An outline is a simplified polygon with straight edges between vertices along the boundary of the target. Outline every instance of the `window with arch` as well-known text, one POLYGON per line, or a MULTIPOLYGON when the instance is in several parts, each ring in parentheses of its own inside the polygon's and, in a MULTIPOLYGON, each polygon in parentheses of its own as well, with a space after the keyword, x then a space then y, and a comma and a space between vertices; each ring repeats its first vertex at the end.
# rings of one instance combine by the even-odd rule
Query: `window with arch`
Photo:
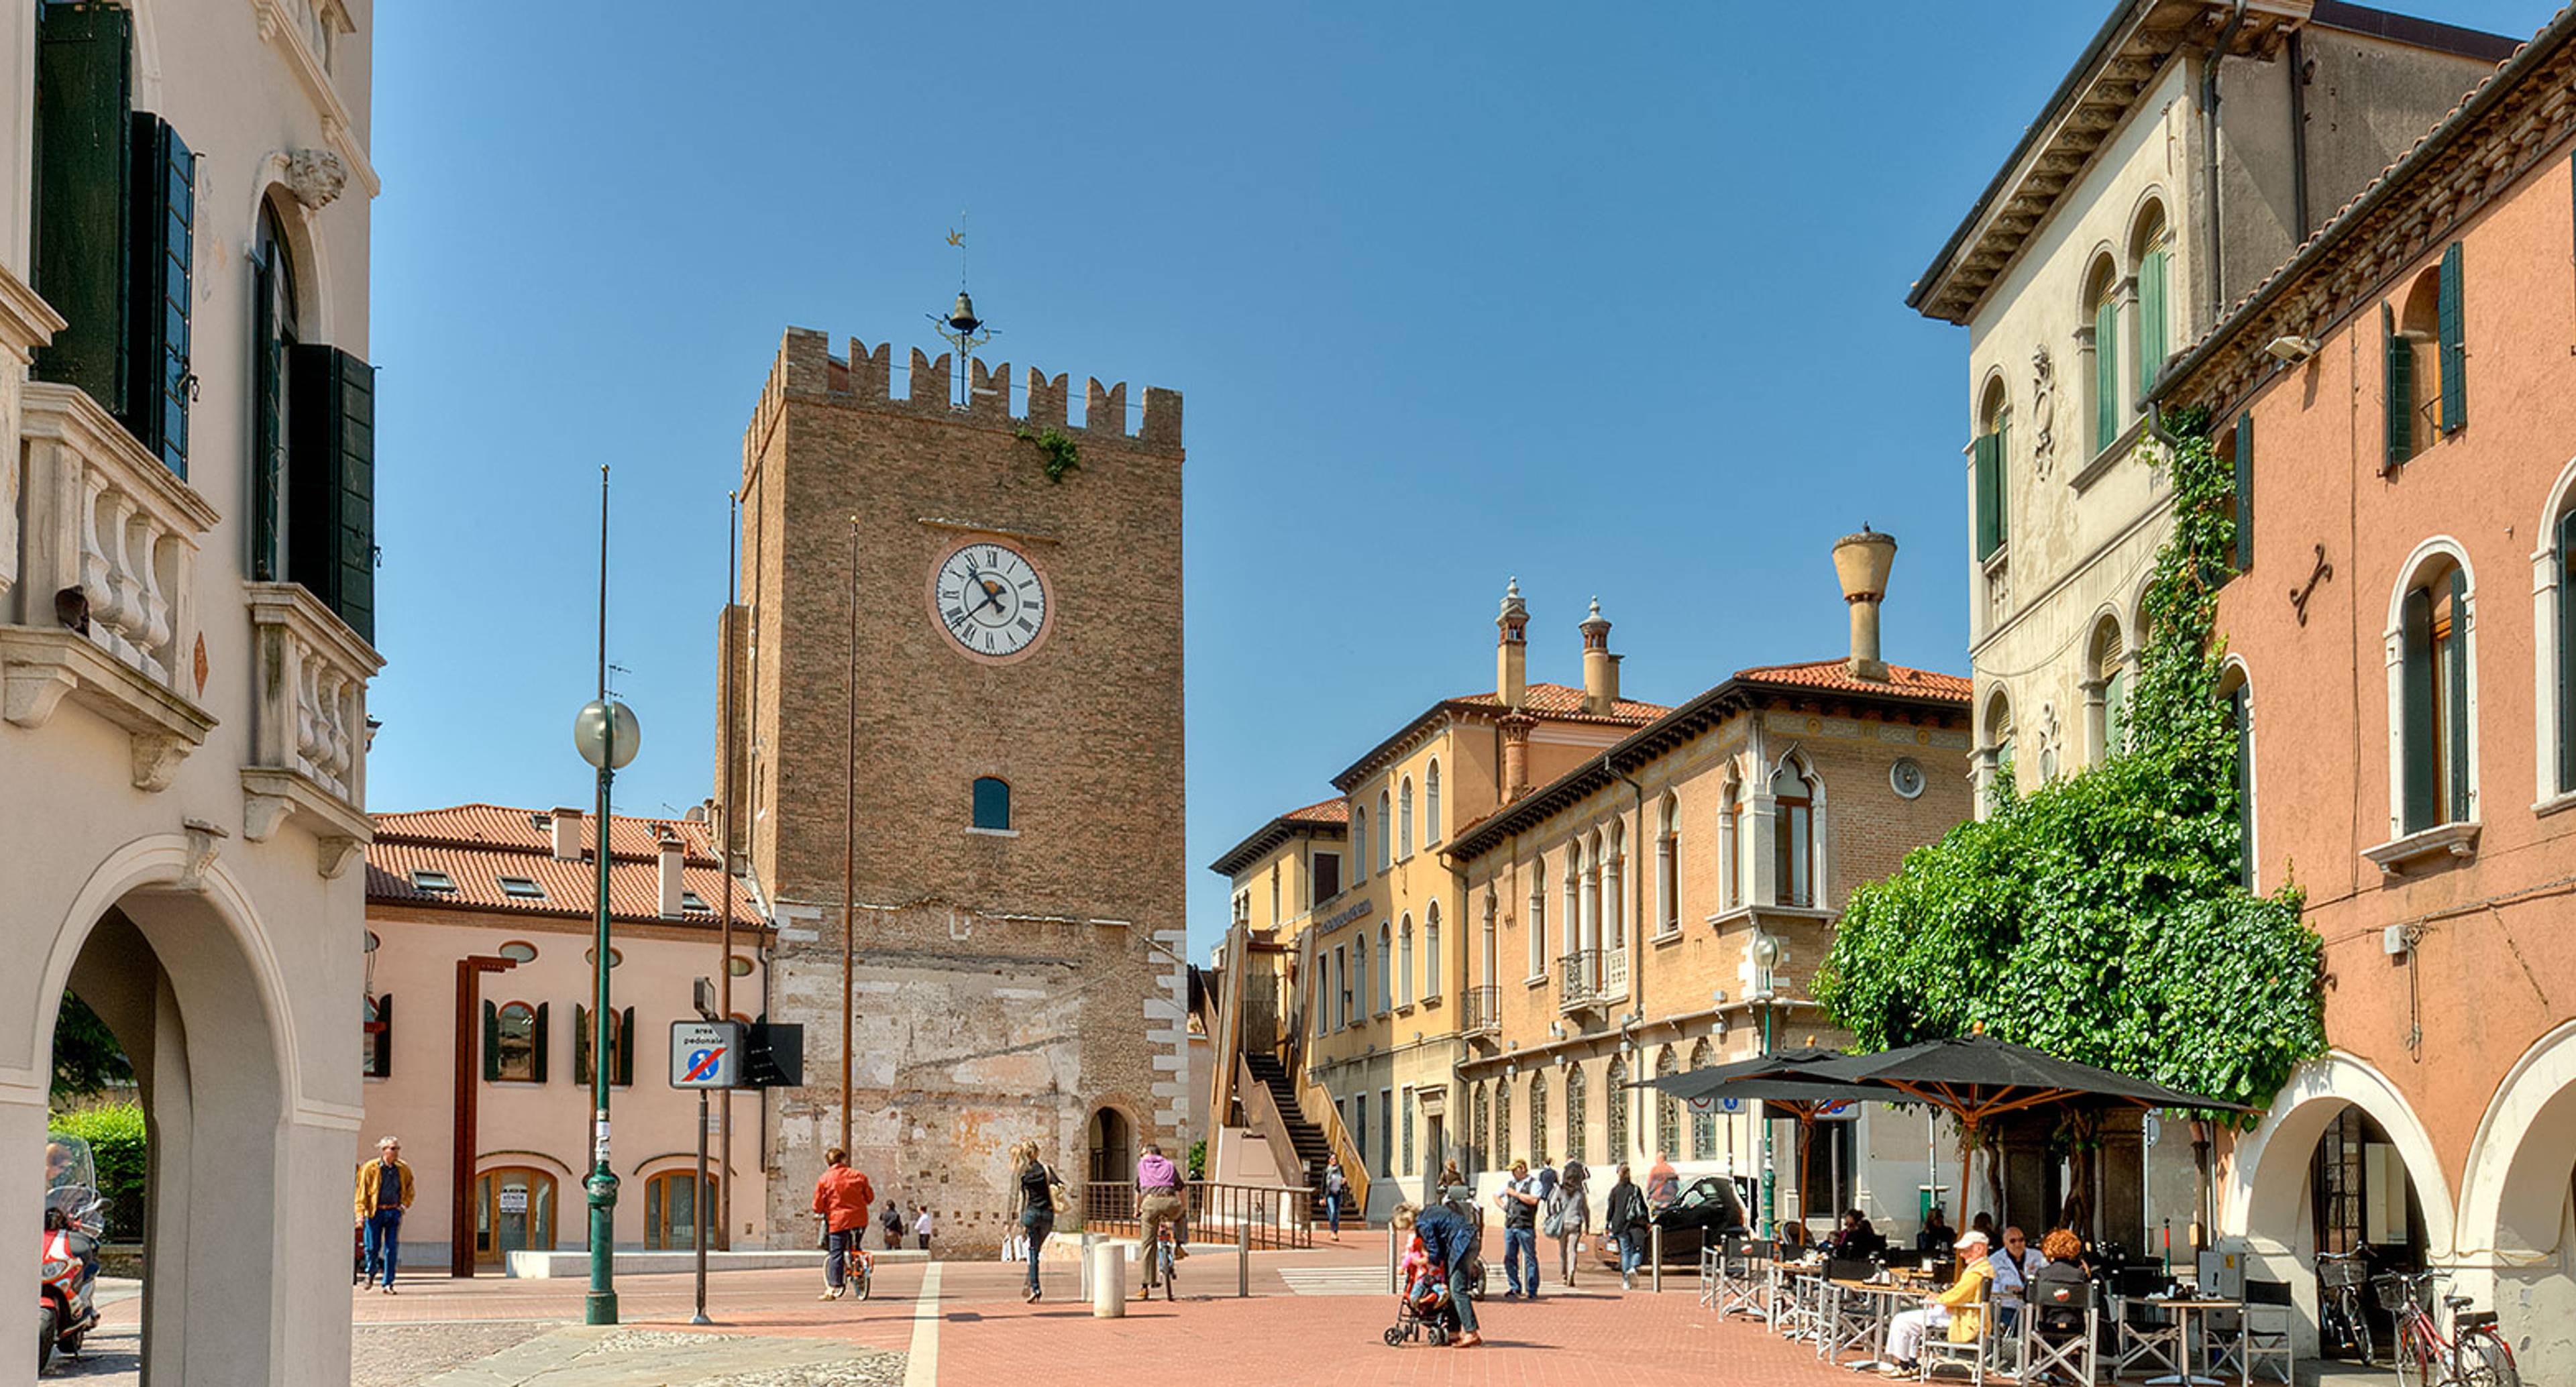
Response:
POLYGON ((1659 935, 1670 935, 1680 929, 1680 907, 1678 873, 1679 849, 1679 811, 1676 797, 1667 792, 1659 806, 1659 829, 1656 846, 1656 915, 1659 935))
POLYGON ((1546 939, 1547 927, 1546 866, 1543 858, 1533 858, 1530 867, 1530 890, 1527 907, 1528 925, 1528 977, 1534 980, 1544 977, 1548 964, 1546 939))
POLYGON ((1491 1097, 1485 1084, 1480 1081, 1473 1086, 1471 1092, 1471 1121, 1468 1136, 1470 1174, 1489 1167, 1493 1148, 1490 1144, 1491 1122, 1491 1097))
POLYGON ((2089 377, 2091 412, 2089 452, 2097 455, 2108 449, 2121 433, 2122 374, 2119 367, 2119 335, 2116 269, 2107 255, 2098 260, 2088 277, 2084 297, 2085 318, 2089 324, 2092 367, 2089 377))
POLYGON ((2170 263, 2172 237, 2160 203, 2151 201, 2141 212, 2130 242, 2136 282, 2135 352, 2137 364, 2136 385, 2138 397, 2143 399, 2162 369, 2170 350, 2170 263))
POLYGON ((525 1250, 551 1250, 554 1246, 554 1215, 556 1181, 550 1173, 530 1167, 505 1166, 483 1171, 475 1179, 474 1259, 478 1266, 495 1266, 505 1263, 510 1252, 525 1250))
POLYGON ((484 1003, 484 1043, 483 1068, 486 1081, 543 1083, 546 1078, 546 1015, 549 1005, 514 1001, 496 1005, 488 1001, 484 1003))
POLYGON ((1414 784, 1410 775, 1401 779, 1398 803, 1398 838, 1396 852, 1398 860, 1408 860, 1413 852, 1415 840, 1415 801, 1414 784))
POLYGON ((1382 921, 1378 941, 1378 986, 1375 1009, 1381 1016, 1390 1010, 1394 967, 1391 926, 1382 921))
POLYGON ((2400 829, 2405 834, 2474 819, 2473 604, 2468 572, 2450 554, 2437 551, 2421 561, 2399 600, 2396 718, 2400 777, 2400 829))
POLYGON ((1548 1123, 1547 1080, 1544 1070, 1532 1073, 1529 1100, 1530 1158, 1534 1166, 1549 1164, 1550 1138, 1548 1123))
POLYGON ((1282 865, 1274 862, 1270 874, 1270 919, 1274 926, 1282 920, 1282 865))
POLYGON ((1571 1161, 1586 1161, 1588 1153, 1587 1133, 1588 1081, 1583 1064, 1576 1062, 1567 1064, 1565 1082, 1565 1154, 1571 1161))
POLYGON ((2448 247, 2439 263, 2416 276, 2401 300, 2382 303, 2383 343, 2384 469, 2399 466, 2431 446, 2438 436, 2454 433, 2466 424, 2461 247, 2456 241, 2448 247))
MULTIPOLYGON (((1655 1102, 1655 1137, 1658 1156, 1679 1153, 1681 1132, 1679 1099, 1657 1088, 1655 1102)), ((1659 1053, 1654 1065, 1657 1078, 1671 1078, 1679 1072, 1679 1059, 1673 1046, 1667 1045, 1659 1053)))
POLYGON ((1382 789, 1379 796, 1378 810, 1382 830, 1378 847, 1377 865, 1381 874, 1390 869, 1392 862, 1391 841, 1395 831, 1395 823, 1388 793, 1382 789))
POLYGON ((2543 799, 2576 793, 2576 469, 2571 469, 2554 514, 2542 529, 2551 544, 2538 563, 2544 599, 2538 607, 2536 649, 2544 652, 2542 666, 2547 685, 2539 706, 2542 724, 2538 741, 2543 799))
POLYGON ((2007 387, 1999 374, 1989 382, 1979 406, 1978 430, 1971 446, 1972 508, 1977 559, 1986 561, 2003 548, 2009 539, 2008 486, 2010 408, 2007 387))
POLYGON ((1977 811, 1981 816, 1989 809, 1991 795, 2010 792, 2014 785, 2014 743, 2015 727, 2009 695, 1999 686, 1990 694, 1981 724, 1982 755, 1980 769, 1982 781, 1977 811))
POLYGON ((1593 931, 1597 923, 1589 914, 1588 874, 1581 843, 1568 843, 1563 884, 1563 950, 1569 957, 1584 948, 1596 937, 1593 931))
POLYGON ((297 302, 301 283, 291 231, 274 196, 262 200, 253 237, 251 556, 255 579, 298 583, 362 637, 373 640, 374 585, 373 468, 374 377, 371 366, 347 352, 298 340, 311 306, 297 302))
POLYGON ((1408 913, 1401 917, 1397 941, 1396 967, 1399 979, 1395 999, 1401 1005, 1410 1006, 1414 1000, 1414 926, 1412 916, 1408 913))
POLYGON ((1730 771, 1723 787, 1718 835, 1722 909, 1733 910, 1745 904, 1743 857, 1743 827, 1744 797, 1742 780, 1730 771))
MULTIPOLYGON (((1012 793, 1010 785, 999 777, 977 777, 972 786, 972 827, 986 831, 1007 831, 1012 829, 1012 793)), ((1274 882, 1274 921, 1277 914, 1274 882)))
MULTIPOLYGON (((1706 1108, 1694 1110, 1691 1120, 1691 1150, 1693 1159, 1702 1161, 1716 1159, 1716 1118, 1713 1102, 1706 1108)), ((1709 1067, 1712 1062, 1711 1050, 1708 1041, 1703 1038, 1695 1043, 1691 1058, 1691 1067, 1695 1070, 1709 1067)))
MULTIPOLYGON (((605 1015, 610 1081, 613 1085, 631 1086, 633 1082, 633 1056, 629 1042, 636 1022, 632 1006, 623 1009, 611 1008, 605 1015)), ((574 1035, 575 1083, 588 1086, 593 1080, 592 1061, 594 1039, 591 1010, 586 1006, 576 1002, 574 1013, 574 1035)))
POLYGON ((1625 1056, 1613 1053, 1606 1064, 1605 1105, 1607 1160, 1613 1164, 1630 1158, 1629 1113, 1632 1095, 1628 1087, 1629 1071, 1625 1056))
POLYGON ((1369 822, 1366 808, 1354 806, 1351 812, 1353 853, 1352 858, 1353 884, 1365 881, 1368 875, 1369 853, 1369 822))
POLYGON ((1628 913, 1625 902, 1624 821, 1615 819, 1610 824, 1604 843, 1600 877, 1601 909, 1602 918, 1599 936, 1606 950, 1624 949, 1626 942, 1624 927, 1628 913))
POLYGON ((1336 949, 1334 973, 1338 988, 1338 1012, 1336 1029, 1351 1026, 1355 999, 1364 997, 1367 948, 1365 941, 1356 941, 1353 947, 1336 949), (1358 960, 1362 975, 1359 991, 1355 994, 1349 963, 1354 954, 1358 960))
POLYGON ((2097 764, 2122 749, 2124 739, 2121 725, 2127 690, 2125 645, 2117 618, 2106 612, 2097 622, 2088 645, 2085 683, 2087 764, 2097 764))
POLYGON ((1770 788, 1774 803, 1774 874, 1776 905, 1812 908, 1817 902, 1814 788, 1794 759, 1783 758, 1775 771, 1770 788))
MULTIPOLYGON (((655 1173, 646 1179, 646 1245, 648 1249, 687 1249, 695 1246, 697 1220, 702 1212, 717 1209, 717 1176, 711 1173, 701 1187, 690 1168, 655 1173)), ((721 1225, 709 1224, 709 1247, 719 1246, 722 1238, 721 1225)))
POLYGON ((1495 1082, 1491 1153, 1495 1169, 1508 1169, 1513 1159, 1512 1082, 1508 1075, 1495 1082))
POLYGON ((1489 888, 1484 897, 1482 926, 1479 941, 1477 986, 1493 986, 1499 982, 1498 933, 1498 915, 1499 903, 1496 894, 1489 888))
POLYGON ((1423 982, 1421 995, 1426 999, 1439 997, 1441 990, 1441 952, 1440 905, 1435 899, 1427 905, 1424 924, 1422 974, 1423 982))
POLYGON ((1428 765, 1425 775, 1425 816, 1423 840, 1426 845, 1443 842, 1444 832, 1441 811, 1441 767, 1435 758, 1428 765))
POLYGON ((2233 785, 2237 801, 2238 854, 2240 883, 2250 890, 2256 890, 2256 840, 2255 769, 2249 682, 2244 665, 2231 662, 2221 675, 2220 688, 2227 730, 2236 751, 2233 785))

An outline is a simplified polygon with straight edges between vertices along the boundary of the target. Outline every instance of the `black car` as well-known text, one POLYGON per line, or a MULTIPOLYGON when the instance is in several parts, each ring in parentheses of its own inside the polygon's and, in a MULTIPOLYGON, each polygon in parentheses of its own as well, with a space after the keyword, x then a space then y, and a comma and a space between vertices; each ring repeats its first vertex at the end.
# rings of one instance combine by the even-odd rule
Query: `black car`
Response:
MULTIPOLYGON (((1684 1187, 1677 1201, 1655 1212, 1652 1223, 1662 1228, 1662 1253, 1664 1264, 1696 1265, 1702 1244, 1716 1238, 1745 1235, 1749 1228, 1745 1210, 1733 1181, 1721 1176, 1702 1176, 1684 1187)), ((1600 1241, 1601 1262, 1615 1270, 1620 1262, 1616 1241, 1604 1237, 1600 1241)), ((1651 1244, 1642 1252, 1645 1259, 1653 1256, 1651 1244)))

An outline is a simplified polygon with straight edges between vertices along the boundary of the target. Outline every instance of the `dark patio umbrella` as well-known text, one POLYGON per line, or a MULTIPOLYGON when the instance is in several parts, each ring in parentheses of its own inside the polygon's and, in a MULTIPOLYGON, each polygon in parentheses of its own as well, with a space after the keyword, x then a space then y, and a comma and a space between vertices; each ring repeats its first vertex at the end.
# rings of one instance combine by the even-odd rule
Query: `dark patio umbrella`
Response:
POLYGON ((1650 1088, 1692 1102, 1728 1097, 1761 1102, 1783 1109, 1799 1123, 1798 1188, 1802 1202, 1806 1198, 1814 1124, 1824 1111, 1840 1103, 1865 1099, 1884 1100, 1892 1096, 1884 1087, 1838 1079, 1804 1077, 1820 1066, 1852 1058, 1840 1052, 1814 1047, 1802 1047, 1673 1075, 1659 1076, 1630 1085, 1650 1088))

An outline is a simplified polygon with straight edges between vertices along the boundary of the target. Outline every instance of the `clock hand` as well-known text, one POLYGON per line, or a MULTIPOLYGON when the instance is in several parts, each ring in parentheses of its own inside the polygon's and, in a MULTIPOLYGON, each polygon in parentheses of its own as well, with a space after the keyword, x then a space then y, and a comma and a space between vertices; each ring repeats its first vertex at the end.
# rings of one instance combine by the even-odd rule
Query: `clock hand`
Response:
POLYGON ((984 601, 970 611, 970 615, 974 612, 980 612, 985 605, 999 608, 998 593, 1002 590, 1002 586, 989 580, 981 580, 985 593, 984 601))

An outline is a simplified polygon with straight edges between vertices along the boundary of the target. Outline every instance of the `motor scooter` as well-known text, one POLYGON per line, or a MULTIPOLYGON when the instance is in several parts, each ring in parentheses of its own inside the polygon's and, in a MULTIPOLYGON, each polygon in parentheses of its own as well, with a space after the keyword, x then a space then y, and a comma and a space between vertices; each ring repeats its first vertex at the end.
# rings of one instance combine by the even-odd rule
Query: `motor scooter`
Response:
POLYGON ((99 1321, 93 1298, 97 1267, 96 1247, 104 1222, 104 1202, 97 1188, 93 1158, 86 1141, 59 1133, 48 1137, 48 1177, 40 1270, 38 1371, 48 1368, 56 1354, 77 1354, 85 1336, 99 1321))

